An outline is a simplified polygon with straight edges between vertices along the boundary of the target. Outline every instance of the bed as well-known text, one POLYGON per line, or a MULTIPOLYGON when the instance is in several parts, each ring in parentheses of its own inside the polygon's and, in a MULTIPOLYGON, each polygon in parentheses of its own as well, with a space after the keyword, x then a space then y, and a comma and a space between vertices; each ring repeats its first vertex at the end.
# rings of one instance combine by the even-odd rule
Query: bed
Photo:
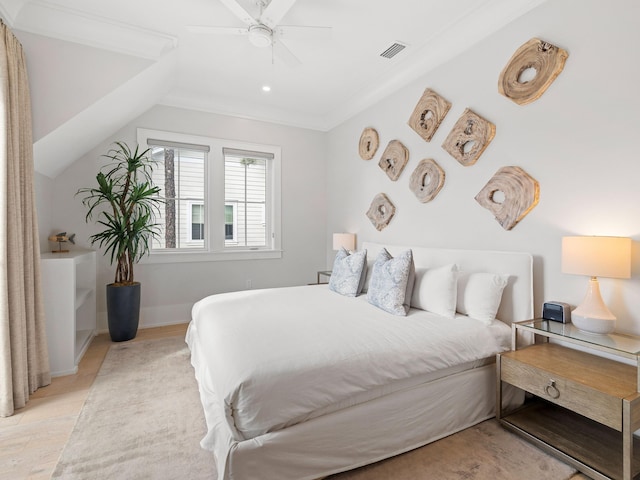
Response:
MULTIPOLYGON (((411 249, 416 274, 412 305, 406 316, 392 315, 367 302, 367 294, 351 297, 340 295, 323 285, 301 286, 227 293, 209 296, 194 304, 186 339, 197 379, 208 431, 200 445, 214 453, 219 480, 274 479, 316 479, 403 453, 479 423, 495 415, 495 353, 511 349, 511 322, 533 318, 532 257, 526 253, 459 250, 383 245, 365 241, 360 248, 367 250, 368 278, 377 255, 384 247, 393 257, 411 249), (429 302, 419 301, 427 273, 449 269, 452 264, 460 278, 475 274, 500 276, 506 279, 495 320, 474 318, 457 312, 449 318, 425 309, 429 302)), ((505 392, 503 402, 514 406, 523 400, 520 392, 514 389, 505 392)), ((457 284, 459 300, 467 287, 461 281, 457 284)))

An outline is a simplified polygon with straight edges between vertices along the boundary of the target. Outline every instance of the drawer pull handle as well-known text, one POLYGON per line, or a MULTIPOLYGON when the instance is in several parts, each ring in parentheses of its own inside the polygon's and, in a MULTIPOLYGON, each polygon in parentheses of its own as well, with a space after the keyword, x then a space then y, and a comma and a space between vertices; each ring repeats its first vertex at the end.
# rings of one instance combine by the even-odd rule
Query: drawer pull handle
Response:
POLYGON ((560 395, 560 391, 558 389, 555 384, 555 380, 550 380, 548 385, 545 386, 544 390, 547 395, 553 399, 557 399, 560 395))

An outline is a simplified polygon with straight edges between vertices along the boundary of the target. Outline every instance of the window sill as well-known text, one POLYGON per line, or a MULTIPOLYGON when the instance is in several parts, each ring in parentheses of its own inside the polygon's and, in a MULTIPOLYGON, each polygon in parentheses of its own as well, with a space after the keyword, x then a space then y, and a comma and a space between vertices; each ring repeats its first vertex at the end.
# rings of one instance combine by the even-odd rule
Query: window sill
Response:
POLYGON ((234 250, 236 251, 214 252, 154 252, 140 260, 140 264, 157 264, 186 263, 216 261, 258 260, 282 258, 282 250, 234 250))

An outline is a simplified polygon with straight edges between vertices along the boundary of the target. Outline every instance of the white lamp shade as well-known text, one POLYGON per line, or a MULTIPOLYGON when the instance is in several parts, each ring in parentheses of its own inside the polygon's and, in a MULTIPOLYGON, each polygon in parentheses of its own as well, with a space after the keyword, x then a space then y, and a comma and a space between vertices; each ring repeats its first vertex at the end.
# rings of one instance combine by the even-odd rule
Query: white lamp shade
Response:
POLYGON ((352 251, 355 250, 355 234, 349 233, 333 233, 333 250, 339 250, 343 248, 348 251, 352 251))
POLYGON ((604 334, 610 333, 615 329, 616 317, 607 307, 602 298, 597 277, 630 278, 630 260, 631 238, 614 237, 576 236, 562 238, 562 272, 572 274, 591 276, 586 294, 582 302, 572 312, 572 323, 581 330, 589 333, 604 334))
POLYGON ((584 275, 593 277, 630 278, 630 263, 631 239, 622 237, 574 236, 562 238, 562 272, 571 274, 584 275))

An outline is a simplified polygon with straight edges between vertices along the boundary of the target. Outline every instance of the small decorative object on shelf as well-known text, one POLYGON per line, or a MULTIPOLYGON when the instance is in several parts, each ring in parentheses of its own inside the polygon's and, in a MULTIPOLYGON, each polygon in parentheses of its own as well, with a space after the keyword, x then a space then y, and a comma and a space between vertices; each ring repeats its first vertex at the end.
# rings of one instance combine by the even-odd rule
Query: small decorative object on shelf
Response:
POLYGON ((498 84, 498 92, 519 105, 526 105, 538 99, 546 91, 563 69, 568 56, 567 51, 537 38, 532 38, 518 49, 511 58, 500 74, 498 84))
POLYGON ((67 236, 67 232, 62 232, 55 234, 48 237, 49 241, 58 243, 58 250, 52 250, 52 253, 67 253, 70 251, 67 249, 62 250, 62 243, 68 242, 75 245, 75 233, 67 236))

